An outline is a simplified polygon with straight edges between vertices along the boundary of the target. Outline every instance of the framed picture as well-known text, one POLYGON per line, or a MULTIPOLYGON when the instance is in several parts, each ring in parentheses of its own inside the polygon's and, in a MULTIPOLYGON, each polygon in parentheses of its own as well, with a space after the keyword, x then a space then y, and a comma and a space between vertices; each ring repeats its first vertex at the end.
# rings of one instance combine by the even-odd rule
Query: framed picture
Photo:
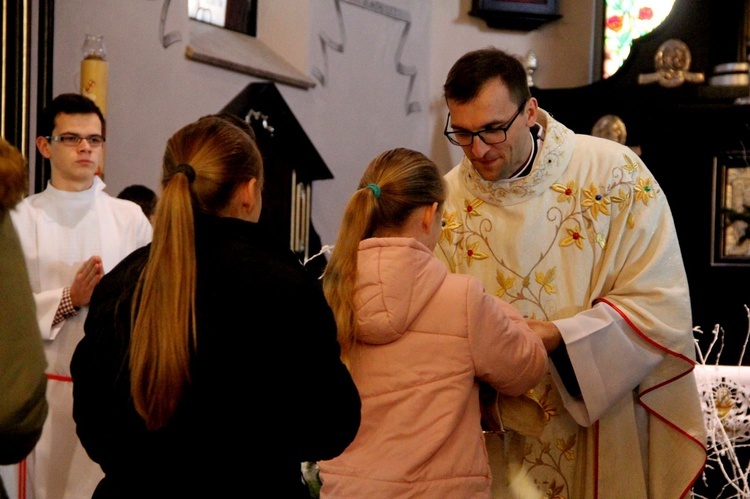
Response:
POLYGON ((257 0, 188 0, 188 14, 189 18, 255 37, 257 29, 257 0))
POLYGON ((472 8, 469 14, 484 19, 489 27, 497 29, 509 29, 529 31, 537 28, 543 24, 563 17, 558 12, 558 0, 472 0, 472 8))
POLYGON ((750 266, 750 158, 744 151, 731 151, 714 157, 713 197, 711 265, 716 266, 750 266))

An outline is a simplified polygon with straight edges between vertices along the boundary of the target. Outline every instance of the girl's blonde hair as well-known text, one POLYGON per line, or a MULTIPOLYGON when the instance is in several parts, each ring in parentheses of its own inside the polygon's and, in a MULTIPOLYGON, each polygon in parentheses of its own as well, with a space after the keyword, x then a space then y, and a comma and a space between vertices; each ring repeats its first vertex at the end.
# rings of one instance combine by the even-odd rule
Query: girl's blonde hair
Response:
POLYGON ((420 152, 399 147, 382 153, 371 161, 359 183, 358 189, 348 201, 335 245, 323 276, 323 286, 326 298, 334 313, 338 329, 338 337, 344 362, 350 364, 359 338, 355 310, 354 292, 356 283, 358 248, 360 241, 374 236, 375 232, 381 229, 401 229, 411 213, 416 209, 437 202, 441 207, 445 200, 446 190, 442 176, 436 164, 420 152))

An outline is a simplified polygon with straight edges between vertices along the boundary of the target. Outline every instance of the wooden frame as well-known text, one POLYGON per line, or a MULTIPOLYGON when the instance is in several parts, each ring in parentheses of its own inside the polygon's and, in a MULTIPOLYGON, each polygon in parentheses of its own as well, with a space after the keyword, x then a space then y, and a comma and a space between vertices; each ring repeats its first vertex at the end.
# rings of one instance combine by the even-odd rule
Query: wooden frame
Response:
POLYGON ((3 2, 0 8, 0 27, 2 31, 2 45, 0 49, 0 59, 2 63, 0 69, 2 84, 0 88, 0 136, 19 149, 28 158, 28 148, 27 139, 29 115, 29 99, 27 86, 30 78, 29 61, 23 57, 29 51, 30 39, 30 24, 23 22, 28 18, 31 7, 28 2, 3 2))
MULTIPOLYGON (((55 0, 39 0, 38 27, 37 78, 36 98, 37 106, 35 119, 31 129, 32 145, 36 136, 37 124, 41 118, 42 112, 53 99, 53 65, 54 43, 54 24, 55 0)), ((43 157, 33 145, 35 151, 34 170, 34 192, 40 192, 46 188, 51 175, 51 166, 48 160, 43 157)))
POLYGON ((43 190, 50 176, 49 165, 35 148, 36 126, 41 110, 52 100, 52 84, 54 21, 54 0, 23 0, 12 2, 3 2, 0 18, 3 34, 1 47, 0 68, 3 84, 0 94, 0 134, 9 142, 18 148, 29 161, 29 168, 33 172, 32 193, 43 190), (36 53, 33 52, 32 35, 36 24, 37 40, 36 53), (36 107, 36 115, 33 114, 32 100, 36 107), (35 75, 32 75, 31 67, 35 67, 35 75), (36 77, 36 88, 31 84, 36 77))
POLYGON ((712 219, 711 236, 712 240, 711 253, 711 266, 750 266, 750 158, 742 151, 729 151, 714 157, 712 219))
POLYGON ((562 17, 558 12, 558 0, 472 0, 472 8, 469 14, 484 19, 489 27, 497 29, 507 29, 529 31, 535 29, 548 22, 556 20, 562 17))

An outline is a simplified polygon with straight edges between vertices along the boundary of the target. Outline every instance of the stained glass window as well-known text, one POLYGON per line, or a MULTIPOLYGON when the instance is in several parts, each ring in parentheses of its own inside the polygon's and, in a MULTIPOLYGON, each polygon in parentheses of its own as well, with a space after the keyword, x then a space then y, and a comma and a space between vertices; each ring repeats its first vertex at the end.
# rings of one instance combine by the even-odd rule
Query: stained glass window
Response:
POLYGON ((616 72, 622 65, 629 54, 633 40, 648 33, 658 26, 665 19, 672 9, 675 0, 605 0, 604 52, 602 77, 607 78, 616 72))

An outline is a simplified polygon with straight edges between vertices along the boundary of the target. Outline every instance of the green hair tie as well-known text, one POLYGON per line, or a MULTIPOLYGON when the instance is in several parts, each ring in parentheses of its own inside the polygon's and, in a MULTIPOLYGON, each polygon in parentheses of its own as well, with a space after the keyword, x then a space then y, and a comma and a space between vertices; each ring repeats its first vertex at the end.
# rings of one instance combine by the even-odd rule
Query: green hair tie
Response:
POLYGON ((377 184, 372 183, 365 186, 368 188, 372 190, 376 199, 378 199, 381 193, 381 189, 380 188, 377 184))

